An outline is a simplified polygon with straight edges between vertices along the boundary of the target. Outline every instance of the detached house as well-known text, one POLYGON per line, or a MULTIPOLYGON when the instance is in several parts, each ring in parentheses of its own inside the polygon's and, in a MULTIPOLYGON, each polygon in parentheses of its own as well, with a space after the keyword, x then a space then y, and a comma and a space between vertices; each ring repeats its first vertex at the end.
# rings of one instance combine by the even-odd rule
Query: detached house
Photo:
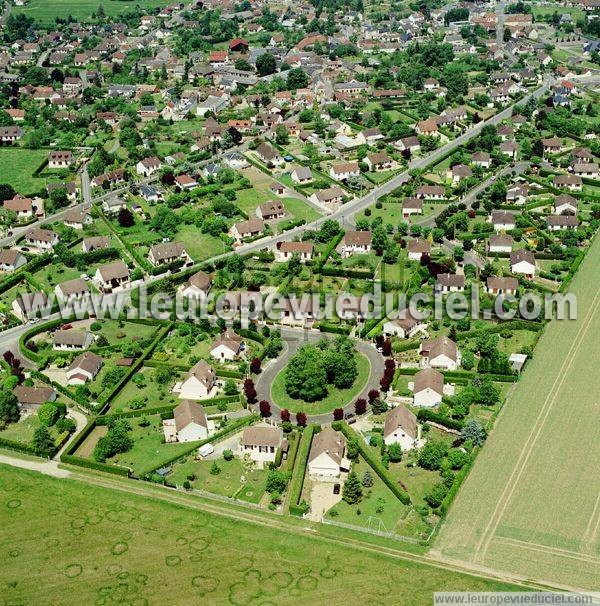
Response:
POLYGON ((56 330, 53 337, 53 349, 64 351, 72 351, 88 349, 94 340, 91 332, 76 330, 70 329, 72 330, 56 330))
POLYGON ((20 409, 24 411, 37 411, 44 403, 56 401, 57 397, 56 391, 50 387, 32 387, 21 385, 19 385, 14 388, 13 393, 16 396, 20 409))
POLYGON ((58 284, 55 288, 55 295, 61 300, 66 303, 71 303, 71 302, 89 297, 90 291, 86 282, 79 278, 78 278, 58 284))
POLYGON ((396 336, 403 339, 412 338, 416 333, 426 334, 427 323, 422 319, 414 318, 409 312, 406 313, 404 318, 398 318, 386 321, 383 326, 383 333, 387 336, 396 336))
POLYGON ((300 261, 303 262, 312 260, 312 257, 314 249, 314 245, 310 242, 281 242, 277 244, 275 252, 275 260, 279 262, 285 262, 290 260, 295 255, 297 255, 300 261))
POLYGON ((559 188, 564 189, 568 189, 572 191, 582 191, 583 182, 581 176, 571 175, 555 175, 553 178, 553 186, 559 188))
POLYGON ((542 139, 543 150, 545 154, 548 153, 560 153, 563 149, 562 139, 556 137, 546 139, 542 139))
POLYGON ((257 207, 256 211, 256 215, 261 219, 265 221, 279 219, 285 216, 286 212, 282 202, 278 200, 270 200, 257 207))
POLYGON ((388 156, 385 152, 382 152, 374 154, 368 154, 363 162, 368 166, 370 171, 378 172, 381 171, 390 170, 394 167, 394 163, 393 159, 388 156))
POLYGON ((430 408, 441 404, 444 393, 444 378, 442 373, 430 367, 422 370, 415 374, 413 384, 413 402, 414 406, 430 408))
POLYGON ((194 299, 200 299, 207 296, 211 288, 212 280, 208 274, 202 271, 199 271, 190 277, 188 281, 181 286, 180 290, 183 296, 194 299))
POLYGON ((329 173, 331 178, 338 181, 344 181, 350 178, 354 177, 358 177, 360 174, 360 170, 358 162, 352 161, 332 165, 329 173))
POLYGON ((342 243, 341 251, 342 257, 347 257, 353 254, 367 254, 371 251, 372 231, 358 231, 350 230, 345 233, 342 243))
POLYGON ((183 266, 187 266, 193 263, 192 259, 187 252, 183 242, 170 242, 153 245, 150 249, 148 257, 151 264, 155 267, 167 265, 180 261, 183 261, 183 266))
POLYGON ((213 368, 204 360, 200 360, 189 371, 184 381, 180 384, 176 384, 173 391, 179 394, 179 399, 190 400, 200 400, 208 397, 216 384, 216 374, 213 368))
POLYGON ((169 443, 176 442, 184 442, 199 441, 207 439, 215 430, 214 422, 207 419, 203 406, 190 400, 184 400, 173 409, 173 418, 163 420, 163 430, 165 437, 165 442, 169 443))
POLYGON ((493 226, 495 231, 507 231, 515 229, 516 225, 516 221, 514 213, 506 211, 502 211, 494 210, 491 214, 490 221, 493 226))
POLYGON ((240 453, 241 457, 248 457, 257 463, 261 469, 265 463, 271 463, 275 461, 277 450, 283 446, 285 441, 283 435, 283 430, 279 427, 274 427, 266 425, 256 425, 244 429, 241 442, 240 453))
POLYGON ((329 427, 325 427, 318 433, 314 435, 308 459, 308 471, 311 479, 321 481, 334 481, 339 479, 341 471, 348 471, 350 468, 350 461, 345 457, 346 447, 346 440, 342 433, 336 431, 329 427))
POLYGON ((501 277, 491 276, 487 278, 486 286, 486 290, 489 294, 493 294, 497 295, 502 294, 507 294, 516 295, 518 287, 518 280, 513 277, 501 277))
POLYGON ((89 381, 93 381, 102 367, 103 361, 101 357, 91 352, 86 352, 75 358, 67 372, 68 385, 82 385, 89 381))
POLYGON ((33 218, 35 211, 32 199, 17 195, 13 199, 4 200, 3 207, 8 211, 15 213, 17 220, 27 220, 33 218))
POLYGON ((128 283, 130 275, 127 265, 121 260, 118 260, 99 267, 96 271, 93 280, 96 285, 102 292, 107 293, 112 292, 114 288, 122 287, 128 283))
POLYGON ((488 243, 488 249, 489 253, 511 253, 514 242, 513 238, 509 235, 503 234, 499 234, 497 235, 490 235, 488 243))
POLYGON ((533 279, 536 270, 535 259, 533 252, 523 249, 518 250, 510 253, 510 264, 511 272, 515 274, 523 275, 528 279, 533 279))
POLYGON ((267 165, 280 166, 285 163, 283 157, 270 145, 266 143, 262 143, 262 144, 258 146, 256 152, 260 159, 267 165))
POLYGON ((566 214, 575 214, 578 209, 578 204, 577 199, 567 194, 563 194, 556 197, 554 201, 553 210, 554 214, 559 215, 566 214))
POLYGON ((10 273, 15 271, 27 263, 26 257, 20 251, 11 249, 0 250, 0 271, 10 273))
POLYGON ((73 162, 73 157, 72 152, 68 151, 51 151, 49 155, 48 166, 51 169, 62 169, 70 167, 73 162))
POLYGON ((429 241, 422 239, 418 238, 409 241, 408 246, 408 259, 414 261, 421 261, 424 256, 429 256, 431 252, 431 244, 429 241))
POLYGON ((419 198, 415 197, 407 198, 402 202, 402 212, 403 218, 407 218, 414 214, 423 215, 423 200, 419 198))
POLYGON ((440 337, 433 340, 426 340, 421 343, 419 351, 421 355, 421 366, 435 368, 440 368, 449 371, 457 370, 460 365, 461 359, 461 355, 455 342, 446 337, 440 337))
POLYGON ((228 329, 222 333, 213 341, 210 352, 210 355, 217 360, 222 361, 233 361, 237 359, 242 352, 243 343, 242 338, 233 331, 228 329))
POLYGON ((295 183, 302 184, 300 185, 309 183, 313 181, 313 177, 311 169, 308 167, 301 166, 294 169, 291 174, 291 178, 295 183))
POLYGON ((264 232, 265 226, 264 222, 261 219, 253 218, 248 220, 237 223, 233 225, 230 231, 231 235, 238 242, 246 238, 251 238, 259 236, 264 232))
POLYGON ((156 157, 150 157, 142 160, 138 162, 136 166, 136 170, 137 174, 146 177, 150 176, 156 172, 161 169, 162 165, 161 161, 156 157))
POLYGON ((27 245, 33 247, 46 251, 51 251, 55 245, 59 243, 59 237, 54 231, 38 228, 33 228, 28 231, 25 236, 25 241, 27 245))
POLYGON ((437 275, 435 290, 438 292, 446 293, 464 291, 465 285, 465 276, 461 274, 442 273, 437 275))
POLYGON ((547 229, 550 231, 558 231, 577 228, 579 225, 579 221, 577 217, 573 215, 552 215, 546 217, 547 229))

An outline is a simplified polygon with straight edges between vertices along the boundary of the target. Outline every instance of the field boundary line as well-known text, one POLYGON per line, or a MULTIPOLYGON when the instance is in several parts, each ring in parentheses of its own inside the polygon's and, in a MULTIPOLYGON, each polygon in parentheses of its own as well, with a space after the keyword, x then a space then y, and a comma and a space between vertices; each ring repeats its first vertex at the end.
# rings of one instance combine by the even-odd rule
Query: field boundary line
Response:
POLYGON ((549 414, 558 398, 558 394, 567 376, 567 372, 570 368, 576 355, 581 347, 582 338, 587 333, 600 299, 600 291, 597 291, 589 310, 571 345, 560 368, 523 448, 520 453, 515 467, 508 480, 489 521, 476 547, 474 559, 481 562, 485 556, 486 552, 510 501, 547 419, 549 414))
POLYGON ((558 556, 581 560, 589 563, 600 564, 600 558, 590 555, 583 554, 579 552, 549 546, 537 543, 529 542, 502 536, 494 535, 493 540, 496 541, 509 544, 513 546, 558 556))
POLYGON ((582 539, 588 549, 592 549, 597 537, 598 532, 600 525, 600 492, 596 499, 594 507, 582 539))

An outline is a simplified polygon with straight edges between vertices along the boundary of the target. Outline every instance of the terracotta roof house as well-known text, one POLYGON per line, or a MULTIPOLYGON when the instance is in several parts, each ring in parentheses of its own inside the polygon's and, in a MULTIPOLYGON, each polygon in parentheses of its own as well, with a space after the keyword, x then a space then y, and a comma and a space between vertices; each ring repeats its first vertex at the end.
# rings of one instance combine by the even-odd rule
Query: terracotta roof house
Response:
POLYGON ((371 248, 372 235, 371 231, 364 231, 348 230, 345 234, 342 243, 341 250, 342 256, 347 257, 353 254, 366 254, 370 252, 371 248))
POLYGON ((340 472, 350 469, 350 462, 345 458, 346 440, 342 433, 336 431, 329 427, 324 427, 320 432, 314 435, 308 459, 308 469, 310 477, 315 480, 326 481, 334 481, 340 477, 340 472))
POLYGON ((57 398, 56 391, 50 387, 31 387, 19 385, 14 388, 13 392, 16 397, 21 410, 30 411, 35 411, 43 404, 47 402, 54 402, 57 398))
POLYGON ((455 342, 447 337, 440 337, 433 340, 425 340, 420 344, 421 366, 425 367, 440 368, 449 371, 457 370, 460 365, 461 359, 461 355, 455 342))
POLYGON ((442 373, 433 368, 424 368, 415 374, 413 384, 413 405, 420 407, 425 407, 429 408, 441 404, 444 393, 444 378, 442 373))
POLYGON ((404 452, 419 446, 419 428, 416 416, 401 404, 387 412, 383 431, 384 441, 386 445, 395 444, 399 444, 404 452))
POLYGON ((67 372, 68 385, 83 385, 88 381, 92 381, 96 376, 102 367, 103 361, 101 357, 91 352, 86 352, 75 358, 67 372))
POLYGON ((265 425, 255 425, 244 429, 241 442, 240 455, 243 457, 247 457, 256 462, 261 468, 266 463, 270 463, 275 461, 277 449, 282 447, 284 440, 283 431, 280 427, 276 427, 265 425))
POLYGON ((213 341, 210 352, 211 356, 216 359, 222 361, 233 361, 241 354, 243 341, 242 338, 233 331, 228 329, 222 333, 213 341))

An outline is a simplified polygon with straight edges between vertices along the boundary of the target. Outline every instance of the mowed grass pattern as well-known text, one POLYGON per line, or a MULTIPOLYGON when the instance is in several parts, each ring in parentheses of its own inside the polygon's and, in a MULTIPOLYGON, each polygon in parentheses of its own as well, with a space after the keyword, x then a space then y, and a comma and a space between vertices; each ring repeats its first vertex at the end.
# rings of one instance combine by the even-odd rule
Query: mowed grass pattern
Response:
MULTIPOLYGON (((351 606, 369 604, 404 605, 431 605, 433 590, 505 591, 517 588, 508 584, 475 577, 405 559, 400 559, 321 537, 317 531, 308 536, 276 516, 258 518, 259 523, 243 520, 245 512, 230 511, 231 518, 156 499, 155 495, 129 493, 71 480, 58 480, 33 472, 0 466, 0 547, 3 562, 0 571, 3 602, 13 604, 132 604, 205 604, 241 606, 315 604, 351 606)), ((129 481, 132 492, 145 491, 145 485, 129 481)), ((160 491, 168 498, 176 498, 170 491, 160 491)), ((113 482, 104 476, 99 481, 113 482)))
POLYGON ((596 239, 571 287, 578 301, 578 321, 554 321, 548 326, 522 379, 507 402, 497 421, 496 426, 452 508, 435 547, 445 556, 558 584, 598 590, 600 574, 600 475, 598 471, 600 444, 598 433, 600 378, 598 370, 600 351, 600 288, 597 277, 600 260, 600 240, 596 239))

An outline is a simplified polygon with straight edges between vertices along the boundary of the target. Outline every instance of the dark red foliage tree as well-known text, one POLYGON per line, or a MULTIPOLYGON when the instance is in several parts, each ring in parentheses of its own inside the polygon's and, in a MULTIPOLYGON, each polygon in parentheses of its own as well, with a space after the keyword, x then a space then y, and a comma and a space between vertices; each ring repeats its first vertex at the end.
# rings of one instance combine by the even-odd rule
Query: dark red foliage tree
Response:
POLYGON ((307 415, 303 412, 298 412, 296 415, 296 422, 299 427, 305 427, 307 423, 307 415))
POLYGON ((334 421, 338 421, 343 420, 344 414, 344 412, 342 408, 335 408, 333 412, 333 417, 334 421))
POLYGON ((375 338, 375 342, 378 349, 379 348, 383 347, 384 340, 384 336, 383 335, 379 335, 375 338))
POLYGON ((355 414, 357 415, 361 415, 366 413, 367 409, 367 401, 363 398, 359 398, 355 403, 355 414))
POLYGON ((392 353, 392 344, 390 339, 388 338, 383 342, 382 349, 382 354, 385 356, 390 356, 392 353))
POLYGON ((271 406, 269 402, 265 400, 261 400, 259 404, 260 415, 263 417, 267 417, 271 416, 271 406))
POLYGON ((252 379, 246 379, 244 382, 244 394, 248 402, 252 403, 256 402, 257 393, 252 379))
POLYGON ((380 394, 378 390, 374 389, 373 389, 368 392, 368 397, 369 403, 370 403, 374 402, 372 401, 380 397, 380 394))
POLYGON ((280 412, 280 417, 282 422, 289 422, 291 417, 289 410, 285 409, 282 409, 280 412))
POLYGON ((253 374, 257 374, 261 372, 261 362, 259 358, 253 358, 250 364, 250 370, 253 374))
POLYGON ((118 216, 118 222, 120 226, 126 228, 131 227, 135 224, 135 220, 133 215, 131 211, 126 207, 122 207, 119 211, 118 216))

